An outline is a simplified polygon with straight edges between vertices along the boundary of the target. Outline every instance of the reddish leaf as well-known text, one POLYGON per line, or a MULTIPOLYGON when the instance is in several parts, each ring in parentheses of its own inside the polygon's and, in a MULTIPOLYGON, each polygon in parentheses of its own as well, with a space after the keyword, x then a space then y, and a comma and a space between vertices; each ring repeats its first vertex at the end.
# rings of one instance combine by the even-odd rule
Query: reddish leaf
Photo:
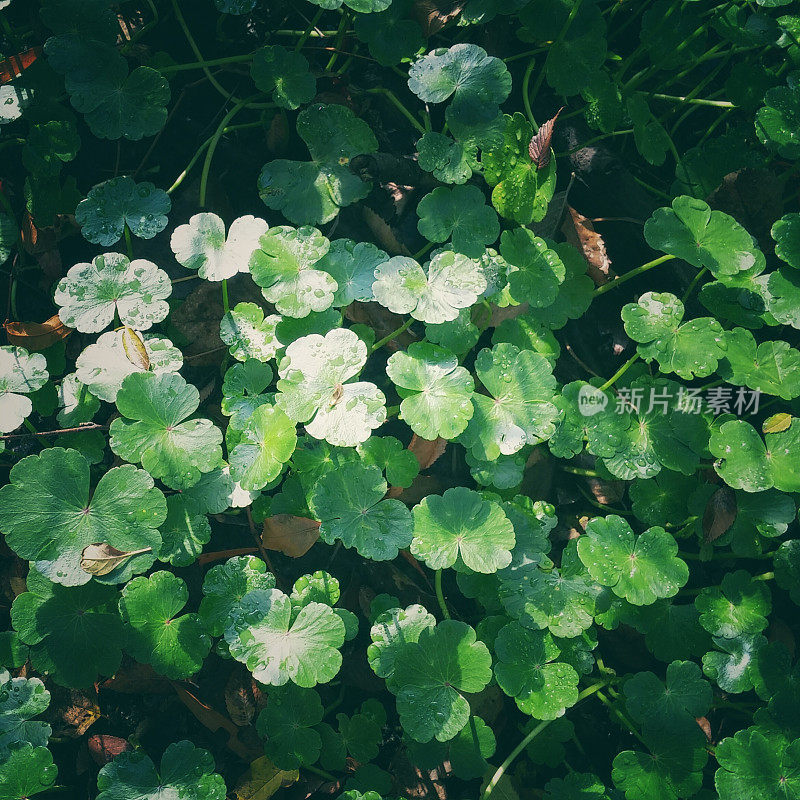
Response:
POLYGON ((243 667, 237 667, 232 672, 225 686, 224 697, 227 710, 232 721, 241 728, 251 724, 256 713, 266 703, 256 683, 249 672, 243 667))
POLYGON ((94 735, 89 738, 87 743, 90 754, 97 766, 101 767, 109 763, 119 754, 133 749, 132 745, 125 739, 114 736, 102 734, 103 735, 94 735))
POLYGON ((305 554, 319 538, 319 522, 309 519, 286 514, 280 514, 264 520, 263 527, 262 542, 265 548, 279 551, 290 557, 297 558, 305 554))
POLYGON ((550 148, 555 124, 560 114, 565 108, 561 107, 554 117, 544 123, 532 138, 529 145, 529 155, 535 165, 540 169, 547 167, 550 161, 550 148))
POLYGON ((43 350, 64 339, 72 333, 73 329, 66 326, 56 314, 43 323, 27 322, 5 322, 3 326, 5 330, 9 343, 24 347, 29 351, 36 352, 43 350))
POLYGON ((426 440, 414 434, 408 448, 416 457, 420 465, 421 470, 428 469, 437 459, 443 455, 447 446, 447 440, 440 437, 434 440, 426 440))
POLYGON ((701 729, 709 742, 713 742, 713 738, 710 723, 706 717, 697 717, 696 721, 698 725, 701 729))
POLYGON ((8 83, 21 75, 23 71, 33 64, 42 52, 42 47, 34 47, 16 55, 8 57, 0 61, 0 84, 4 84, 8 83))
POLYGON ((99 684, 99 689, 110 690, 124 694, 169 694, 170 686, 166 679, 156 673, 150 665, 134 663, 127 667, 122 667, 114 676, 99 684))
POLYGON ((714 492, 706 506, 702 523, 706 542, 712 542, 724 534, 735 521, 738 510, 735 492, 727 487, 721 487, 714 492))
POLYGON ((611 269, 611 261, 608 255, 605 243, 601 235, 596 232, 591 221, 571 207, 567 206, 569 214, 565 219, 561 229, 569 243, 576 247, 582 254, 588 265, 587 272, 597 286, 607 283, 614 274, 611 269))

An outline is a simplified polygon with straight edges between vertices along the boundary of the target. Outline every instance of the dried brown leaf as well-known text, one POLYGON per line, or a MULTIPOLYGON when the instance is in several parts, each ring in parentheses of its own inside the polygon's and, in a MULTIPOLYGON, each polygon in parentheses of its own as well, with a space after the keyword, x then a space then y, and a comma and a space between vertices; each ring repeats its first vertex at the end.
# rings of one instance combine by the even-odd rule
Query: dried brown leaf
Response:
POLYGON ((459 16, 466 4, 465 2, 452 2, 452 0, 416 0, 414 4, 414 13, 426 37, 430 37, 438 32, 447 24, 459 16))
POLYGON ((119 754, 133 749, 132 745, 125 739, 110 735, 102 734, 89 737, 87 743, 90 754, 94 762, 100 767, 110 762, 119 754))
POLYGON ((538 169, 546 168, 550 162, 551 142, 554 130, 555 124, 564 107, 561 107, 553 117, 545 122, 534 135, 530 141, 529 146, 529 154, 531 159, 538 169))
POLYGON ((424 470, 428 468, 443 455, 447 446, 447 440, 441 437, 434 440, 429 440, 421 438, 414 434, 409 444, 408 449, 414 454, 418 461, 420 466, 420 470, 424 470))
POLYGON ((118 670, 114 676, 99 684, 100 689, 113 691, 123 694, 167 694, 171 692, 170 683, 163 677, 156 673, 150 665, 135 662, 127 666, 125 666, 118 670))
POLYGON ((404 244, 400 242, 393 228, 378 214, 370 208, 366 206, 362 206, 362 215, 367 226, 381 248, 386 251, 389 255, 401 255, 412 256, 411 252, 404 244))
POLYGON ((738 511, 735 491, 725 486, 716 490, 707 503, 703 516, 702 525, 706 542, 712 542, 724 534, 734 522, 738 511))
POLYGON ((233 722, 240 727, 245 727, 252 722, 256 713, 263 704, 263 697, 251 674, 245 668, 235 668, 229 677, 224 690, 224 697, 228 714, 233 722))
POLYGON ((611 269, 611 261, 607 252, 605 243, 601 235, 596 232, 591 221, 570 206, 567 206, 568 215, 564 219, 562 230, 568 242, 577 248, 582 254, 587 263, 587 272, 597 286, 608 282, 615 275, 611 269))
POLYGON ((73 329, 66 326, 55 314, 43 323, 6 321, 3 326, 10 344, 24 347, 31 352, 41 351, 64 339, 72 333, 73 329))
POLYGON ((713 737, 710 724, 706 717, 697 717, 696 721, 698 725, 703 732, 709 742, 713 742, 713 737))
POLYGON ((80 565, 82 570, 92 575, 101 576, 108 574, 131 557, 152 551, 150 547, 128 552, 121 551, 105 543, 96 543, 88 546, 82 551, 80 565))
POLYGON ((96 702, 78 690, 70 690, 70 704, 61 710, 61 717, 67 728, 58 732, 70 738, 78 738, 84 735, 89 728, 101 717, 101 712, 96 702))
POLYGON ((310 519, 287 514, 279 514, 264 520, 263 527, 262 542, 265 548, 281 552, 290 557, 297 558, 305 554, 319 538, 320 523, 310 519))

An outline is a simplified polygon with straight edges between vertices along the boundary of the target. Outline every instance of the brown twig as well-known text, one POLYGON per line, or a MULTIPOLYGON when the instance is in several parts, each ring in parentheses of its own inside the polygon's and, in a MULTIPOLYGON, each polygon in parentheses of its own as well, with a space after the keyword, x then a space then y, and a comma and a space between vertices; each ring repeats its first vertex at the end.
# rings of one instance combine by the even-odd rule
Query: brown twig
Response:
POLYGON ((103 425, 95 423, 88 423, 79 426, 68 428, 59 429, 47 431, 34 432, 30 431, 25 433, 17 434, 8 434, 0 436, 0 440, 22 439, 32 436, 41 437, 64 434, 82 431, 95 430, 107 430, 110 425, 103 425))

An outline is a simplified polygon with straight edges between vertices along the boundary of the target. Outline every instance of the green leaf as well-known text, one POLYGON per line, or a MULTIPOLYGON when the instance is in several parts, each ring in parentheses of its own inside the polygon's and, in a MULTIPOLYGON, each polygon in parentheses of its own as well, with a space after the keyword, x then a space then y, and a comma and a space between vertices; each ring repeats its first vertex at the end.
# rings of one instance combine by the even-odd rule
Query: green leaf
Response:
POLYGON ((354 301, 367 302, 374 300, 372 285, 375 279, 375 268, 389 260, 389 256, 373 244, 366 242, 358 242, 348 239, 340 239, 331 242, 328 252, 316 263, 315 267, 328 273, 334 278, 338 287, 334 294, 333 305, 337 307, 348 306, 354 301))
POLYGON ((652 165, 661 166, 664 162, 671 143, 669 135, 659 120, 652 112, 645 95, 641 93, 636 93, 627 98, 626 110, 633 124, 634 139, 637 149, 643 158, 652 165))
POLYGON ((498 237, 500 230, 496 212, 486 205, 483 194, 475 185, 464 185, 451 188, 439 187, 424 197, 417 206, 417 213, 419 217, 418 227, 419 233, 432 242, 444 242, 451 238, 453 249, 457 252, 473 258, 479 258, 483 253, 486 245, 492 244, 498 237))
POLYGON ((394 687, 394 675, 395 663, 399 653, 406 644, 417 642, 423 630, 435 628, 436 619, 422 605, 414 604, 404 609, 398 608, 391 608, 379 614, 375 619, 370 631, 371 644, 367 648, 367 658, 370 666, 377 676, 386 679, 387 688, 396 693, 394 687))
POLYGON ((51 789, 55 783, 57 775, 57 767, 53 763, 52 755, 46 747, 36 747, 26 744, 9 752, 5 758, 0 759, 0 800, 21 800, 51 789))
POLYGON ((233 309, 224 315, 220 323, 220 338, 227 345, 232 356, 239 361, 254 359, 265 362, 273 358, 282 345, 276 334, 277 326, 281 320, 280 315, 273 314, 265 317, 263 309, 254 303, 238 303, 233 309))
POLYGON ((449 488, 443 495, 429 495, 414 507, 414 536, 411 546, 411 554, 424 561, 432 569, 441 569, 456 566, 460 568, 466 567, 479 573, 493 573, 509 564, 515 541, 513 525, 497 503, 483 500, 478 493, 462 487, 449 488))
POLYGON ((257 729, 264 742, 266 755, 276 766, 284 770, 291 770, 302 766, 314 764, 320 756, 322 740, 318 732, 313 727, 323 720, 323 707, 319 694, 313 689, 300 687, 290 683, 270 692, 267 706, 258 716, 257 729))
POLYGON ((310 500, 311 509, 321 522, 320 538, 330 545, 338 539, 348 548, 355 548, 362 557, 377 561, 391 560, 397 557, 398 549, 406 549, 411 543, 414 526, 410 511, 397 499, 384 499, 388 486, 378 466, 368 466, 360 462, 350 462, 322 476, 315 484, 310 500))
POLYGON ((295 425, 280 408, 261 404, 250 416, 238 444, 232 450, 229 457, 232 477, 247 491, 253 491, 261 489, 280 475, 284 465, 294 452, 297 442, 295 425))
POLYGON ((593 578, 602 585, 611 587, 613 592, 634 605, 649 605, 659 598, 674 596, 687 581, 689 576, 688 566, 677 556, 678 547, 673 537, 662 528, 653 527, 636 537, 627 521, 617 515, 610 515, 604 518, 593 518, 586 527, 586 534, 578 539, 578 555, 593 578))
POLYGON ((639 344, 637 350, 646 362, 656 360, 662 373, 675 373, 686 380, 696 377, 705 377, 715 372, 719 360, 725 355, 727 343, 722 326, 717 320, 708 317, 695 319, 681 324, 684 312, 684 304, 672 293, 645 292, 636 303, 626 304, 621 311, 626 333, 639 344))
POLYGON ((365 442, 358 446, 358 452, 363 463, 377 466, 385 472, 387 481, 390 485, 405 488, 409 487, 420 471, 420 466, 415 455, 409 450, 404 448, 400 441, 391 436, 385 437, 372 436, 365 442))
POLYGON ((757 492, 774 487, 782 491, 800 491, 800 472, 797 467, 796 455, 798 446, 797 440, 800 435, 800 425, 793 424, 785 431, 766 434, 763 439, 752 425, 742 420, 729 420, 712 429, 708 448, 715 459, 714 469, 730 487, 748 492, 757 492))
POLYGON ((500 455, 495 461, 487 461, 475 459, 471 452, 466 451, 466 461, 470 468, 470 473, 475 481, 482 486, 488 486, 492 485, 499 489, 507 489, 519 486, 522 481, 528 455, 523 451, 513 455, 500 455))
POLYGON ((771 229, 771 234, 776 243, 775 250, 776 256, 795 269, 800 269, 800 214, 791 213, 785 215, 779 220, 774 223, 771 229))
POLYGON ((647 243, 653 248, 673 255, 696 267, 706 267, 715 277, 732 276, 758 266, 763 271, 764 257, 751 235, 734 219, 721 211, 713 210, 703 201, 686 196, 681 196, 672 201, 672 208, 658 208, 645 224, 644 233, 647 243))
POLYGON ((377 757, 382 739, 381 724, 365 713, 357 713, 350 717, 341 713, 337 715, 339 730, 349 754, 358 762, 367 762, 377 757))
POLYGON ((560 652, 550 633, 526 628, 516 622, 511 622, 500 630, 495 641, 495 651, 497 659, 494 670, 498 683, 505 693, 514 698, 521 711, 541 720, 558 718, 577 701, 579 677, 571 665, 557 661, 560 652))
POLYGON ((33 567, 27 577, 27 591, 15 598, 11 611, 11 621, 21 640, 31 646, 30 653, 31 665, 37 672, 47 673, 56 684, 74 688, 90 688, 98 675, 113 675, 119 667, 122 657, 123 627, 116 610, 117 589, 92 581, 82 586, 66 587, 51 582, 33 567))
POLYGON ((372 290, 375 298, 379 303, 395 313, 409 313, 416 319, 433 324, 456 320, 461 309, 471 307, 486 288, 486 278, 478 262, 464 255, 450 251, 442 251, 433 256, 426 271, 411 257, 395 256, 376 268, 372 290))
POLYGON ((772 607, 770 592, 765 582, 753 580, 749 573, 742 569, 724 576, 720 587, 705 587, 695 599, 695 604, 700 614, 699 620, 702 627, 714 636, 732 639, 745 634, 758 634, 768 626, 767 617, 772 607))
POLYGON ((396 654, 391 690, 397 694, 397 707, 403 729, 408 736, 420 742, 451 740, 469 721, 470 713, 469 704, 463 693, 478 693, 491 681, 491 656, 484 643, 476 641, 475 631, 465 623, 453 620, 445 620, 434 627, 422 629, 417 642, 406 643, 396 654))
POLYGON ((123 176, 108 180, 93 187, 76 209, 75 216, 84 237, 90 242, 108 247, 118 242, 123 235, 126 225, 133 235, 143 239, 152 239, 166 227, 168 214, 171 209, 171 202, 167 193, 148 182, 136 183, 131 177, 123 176))
POLYGON ((199 406, 199 392, 178 374, 135 373, 125 378, 116 400, 117 408, 123 416, 114 420, 110 429, 110 448, 122 458, 133 463, 141 463, 144 469, 154 477, 160 479, 171 488, 179 489, 188 488, 199 481, 201 474, 209 472, 220 465, 222 457, 221 446, 222 434, 208 419, 187 419, 199 406))
POLYGON ((390 357, 386 366, 387 374, 397 388, 401 397, 400 418, 405 420, 417 435, 428 440, 433 440, 440 436, 450 440, 462 433, 473 413, 472 398, 474 383, 467 370, 459 366, 457 357, 443 348, 423 342, 411 344, 406 352, 397 352, 390 357))
POLYGON ((472 175, 473 171, 478 169, 477 158, 477 145, 470 141, 463 142, 455 141, 447 136, 439 133, 427 131, 417 143, 419 166, 426 171, 432 173, 441 182, 451 184, 464 184, 472 175))
POLYGON ((198 672, 210 650, 211 642, 197 614, 189 613, 178 616, 188 600, 188 590, 184 581, 169 572, 159 571, 147 577, 141 576, 129 582, 123 590, 119 604, 121 617, 126 626, 126 650, 140 662, 151 664, 155 671, 173 680, 185 679, 198 672))
POLYGON ((508 97, 511 89, 511 76, 502 60, 493 56, 488 56, 484 49, 474 44, 458 43, 445 51, 435 50, 417 61, 409 69, 408 88, 425 103, 441 103, 452 97, 447 113, 447 120, 455 119, 466 124, 486 121, 494 117, 498 106, 508 97))
POLYGON ((224 221, 214 213, 203 212, 192 216, 188 223, 175 228, 170 239, 170 246, 178 263, 190 270, 196 270, 200 278, 211 281, 220 281, 232 277, 240 272, 247 272, 250 259, 259 246, 259 241, 269 228, 263 219, 249 215, 237 218, 231 225, 226 238, 224 221))
POLYGON ((256 7, 257 0, 214 0, 216 8, 222 13, 233 15, 243 15, 248 13, 256 7))
POLYGON ((147 753, 140 749, 121 753, 101 769, 97 779, 99 794, 96 800, 160 800, 171 795, 182 800, 224 800, 227 791, 223 777, 214 772, 215 766, 213 756, 206 750, 194 746, 191 742, 183 740, 166 747, 158 771, 147 753))
POLYGON ((90 467, 85 457, 76 451, 51 446, 39 454, 25 457, 12 468, 9 483, 0 490, 0 524, 9 546, 23 558, 37 563, 38 570, 57 583, 74 586, 87 583, 93 577, 80 568, 81 552, 91 543, 106 543, 124 552, 150 548, 147 552, 131 557, 106 575, 95 577, 101 583, 120 583, 152 566, 162 542, 157 529, 167 516, 164 496, 147 473, 128 464, 110 469, 101 477, 90 499, 90 467))
POLYGON ((464 444, 471 449, 474 456, 483 460, 493 460, 501 454, 510 455, 517 452, 527 444, 535 445, 553 435, 559 412, 553 402, 555 391, 555 380, 552 373, 552 366, 546 357, 528 350, 521 350, 512 344, 500 343, 491 349, 485 348, 479 352, 475 362, 475 372, 489 395, 473 394, 474 413, 462 437, 464 444))
POLYGON ((158 553, 158 559, 179 567, 184 567, 194 563, 203 550, 203 546, 210 541, 212 531, 208 519, 193 500, 180 494, 167 497, 167 517, 160 529, 162 545, 158 553))
POLYGON ((800 351, 790 347, 786 341, 767 341, 757 345, 752 332, 742 328, 735 328, 724 333, 727 346, 725 358, 721 361, 717 370, 718 374, 730 383, 746 386, 758 392, 776 395, 786 400, 800 396, 800 351))
POLYGON ((79 354, 76 361, 76 377, 95 397, 110 403, 114 402, 125 378, 131 374, 148 371, 158 374, 176 373, 183 367, 183 358, 179 349, 168 339, 146 334, 140 336, 149 362, 148 370, 144 370, 142 363, 135 363, 127 356, 123 342, 124 329, 105 332, 79 354))
POLYGON ((492 757, 496 749, 496 739, 492 730, 480 717, 472 716, 469 721, 450 743, 449 752, 449 758, 454 774, 462 780, 473 780, 483 775, 489 767, 486 759, 492 757))
POLYGON ((341 667, 342 659, 339 649, 345 641, 345 624, 328 605, 312 602, 302 608, 293 621, 291 599, 277 589, 267 590, 257 589, 247 593, 234 608, 224 635, 232 656, 246 665, 257 681, 269 685, 281 686, 291 680, 299 686, 309 688, 333 679, 341 667))
POLYGON ((660 731, 665 730, 672 734, 682 736, 690 743, 693 736, 702 735, 694 719, 707 714, 712 702, 712 692, 710 684, 702 678, 700 668, 692 661, 673 661, 666 669, 666 685, 651 672, 638 672, 624 683, 626 707, 632 719, 641 725, 646 732, 651 732, 656 740, 660 731))
POLYGON ((35 747, 46 746, 52 730, 46 722, 32 720, 32 718, 46 711, 50 703, 50 694, 40 679, 20 677, 12 678, 7 670, 0 670, 0 761, 10 748, 15 748, 22 744, 29 744, 35 747))
POLYGON ((394 66, 405 58, 410 58, 421 49, 424 43, 422 32, 416 20, 406 18, 410 2, 406 0, 394 0, 391 6, 384 12, 358 16, 355 21, 355 31, 358 38, 367 43, 371 55, 383 66, 394 66))
POLYGON ((254 280, 262 289, 262 293, 268 301, 274 303, 279 313, 292 317, 305 317, 313 311, 318 312, 324 311, 332 305, 338 285, 331 275, 316 267, 319 260, 328 252, 330 243, 317 229, 306 226, 296 229, 286 226, 269 229, 260 239, 259 248, 254 252, 250 261, 250 269, 254 280))
POLYGON ((290 597, 294 608, 299 609, 313 602, 323 603, 332 607, 337 603, 341 595, 339 581, 324 570, 319 570, 311 574, 302 576, 295 581, 290 597))
POLYGON ((426 339, 447 349, 459 356, 463 356, 474 347, 480 337, 480 330, 472 323, 470 309, 464 308, 460 310, 456 319, 440 323, 430 323, 425 326, 426 339))
POLYGON ((335 163, 302 162, 279 159, 264 164, 258 179, 258 190, 261 200, 271 209, 279 211, 290 221, 299 225, 327 223, 334 219, 342 208, 363 199, 370 193, 371 185, 363 181, 346 166, 335 163))
POLYGON ((266 571, 266 565, 260 558, 249 556, 233 556, 224 563, 213 566, 205 575, 202 589, 204 597, 201 601, 198 614, 208 632, 214 636, 222 636, 230 619, 233 610, 247 593, 254 590, 263 590, 267 592, 275 587, 275 578, 273 574, 266 571))
POLYGON ((715 775, 715 784, 720 800, 735 800, 746 797, 757 797, 766 800, 777 800, 797 796, 800 791, 800 780, 797 775, 800 764, 800 741, 789 742, 781 735, 752 726, 722 740, 715 749, 715 756, 720 766, 715 775))
POLYGON ((279 45, 268 45, 256 50, 250 69, 251 76, 257 88, 266 93, 272 93, 272 99, 280 108, 295 109, 312 100, 316 94, 316 78, 310 73, 308 61, 301 53, 290 51, 279 45))
POLYGON ((748 634, 733 638, 713 637, 713 643, 719 650, 710 650, 703 655, 702 660, 704 673, 714 680, 724 692, 737 693, 748 691, 757 685, 758 679, 756 655, 768 643, 764 636, 748 634))
POLYGON ((760 141, 770 150, 787 159, 796 159, 800 153, 800 144, 797 140, 797 131, 800 120, 800 93, 795 85, 774 87, 767 90, 764 96, 764 106, 757 111, 755 118, 755 130, 760 141))
MULTIPOLYGON (((156 70, 143 66, 137 67, 129 75, 125 61, 109 61, 106 69, 93 74, 92 79, 84 83, 66 82, 73 107, 84 115, 89 128, 97 138, 113 140, 123 138, 135 141, 157 134, 167 121, 167 105, 170 99, 169 82, 156 70)), ((50 54, 49 44, 54 40, 48 40, 45 51, 50 54)))
POLYGON ((63 324, 76 328, 83 333, 98 333, 111 324, 117 314, 121 323, 138 331, 146 330, 165 319, 170 310, 166 300, 173 290, 168 275, 153 263, 143 259, 130 260, 120 253, 108 253, 95 257, 92 263, 79 263, 72 267, 56 287, 54 299, 59 308, 59 316, 63 324))
POLYGON ((557 297, 559 285, 564 281, 566 274, 565 266, 555 251, 549 248, 544 240, 534 235, 530 230, 521 227, 503 233, 501 238, 500 253, 505 260, 517 269, 509 274, 509 290, 516 303, 528 302, 531 307, 550 306, 557 297))
POLYGON ((7 345, 0 347, 0 430, 4 433, 12 431, 19 427, 32 412, 33 404, 30 398, 25 396, 41 389, 47 382, 49 378, 45 356, 39 353, 30 354, 25 348, 7 345))
POLYGON ((338 446, 354 446, 368 439, 372 430, 384 423, 386 415, 384 394, 373 384, 368 382, 346 382, 356 376, 366 362, 368 348, 354 333, 347 329, 337 329, 323 336, 316 334, 306 336, 289 345, 279 365, 278 395, 275 402, 293 421, 305 423, 306 432, 312 436, 338 446))
POLYGON ((326 164, 346 165, 356 156, 376 152, 378 148, 377 140, 366 122, 359 118, 346 106, 338 104, 315 104, 303 110, 297 117, 297 131, 306 144, 314 161, 326 164))

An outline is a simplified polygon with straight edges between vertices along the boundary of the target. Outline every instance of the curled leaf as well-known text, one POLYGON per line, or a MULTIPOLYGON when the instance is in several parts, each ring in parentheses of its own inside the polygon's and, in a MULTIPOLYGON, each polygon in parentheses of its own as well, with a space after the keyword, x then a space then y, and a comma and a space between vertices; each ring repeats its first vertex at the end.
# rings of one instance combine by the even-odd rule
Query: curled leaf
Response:
POLYGON ((108 574, 131 557, 151 551, 151 546, 137 550, 126 552, 119 550, 106 543, 97 543, 90 545, 83 549, 81 556, 80 566, 83 571, 95 576, 102 576, 108 574))
POLYGON ((531 139, 529 145, 529 155, 534 164, 540 169, 547 167, 550 162, 550 146, 554 130, 555 123, 564 107, 561 107, 554 117, 547 121, 540 127, 538 131, 531 139))
POLYGON ((121 340, 124 351, 127 358, 134 366, 145 371, 149 370, 150 364, 150 359, 142 338, 132 329, 126 326, 123 329, 121 340))

